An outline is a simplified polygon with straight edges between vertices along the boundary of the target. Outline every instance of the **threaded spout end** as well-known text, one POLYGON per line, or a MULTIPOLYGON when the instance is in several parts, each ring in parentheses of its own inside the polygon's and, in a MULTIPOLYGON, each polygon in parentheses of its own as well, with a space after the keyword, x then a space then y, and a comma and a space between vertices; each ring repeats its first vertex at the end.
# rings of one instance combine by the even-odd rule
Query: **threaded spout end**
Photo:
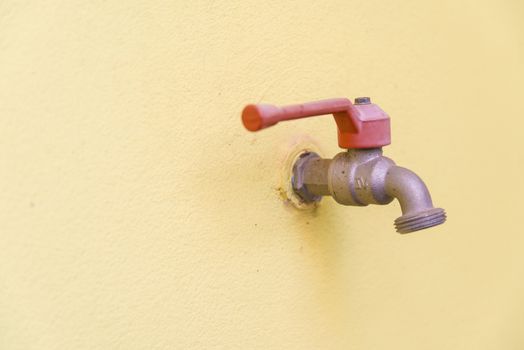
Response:
POLYGON ((424 229, 438 225, 443 224, 446 220, 446 214, 443 208, 432 208, 413 214, 403 215, 395 220, 395 227, 398 233, 408 233, 424 229))

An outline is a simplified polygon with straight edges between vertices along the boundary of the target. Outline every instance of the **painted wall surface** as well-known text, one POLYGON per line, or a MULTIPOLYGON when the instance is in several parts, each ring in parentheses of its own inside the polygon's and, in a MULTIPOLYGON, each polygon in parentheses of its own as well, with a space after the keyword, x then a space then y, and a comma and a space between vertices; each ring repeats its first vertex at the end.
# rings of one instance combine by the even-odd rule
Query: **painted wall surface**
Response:
POLYGON ((0 5, 0 349, 524 349, 524 229, 522 225, 524 189, 524 6, 522 1, 283 1, 1 1, 0 5), (342 207, 328 197, 316 211, 298 211, 283 202, 278 192, 282 160, 294 141, 309 135, 328 157, 338 152, 335 125, 330 116, 286 123, 256 134, 245 132, 240 122, 240 111, 247 102, 290 103, 333 97, 354 97, 368 95, 392 116, 393 143, 384 154, 419 173, 429 186, 436 204, 448 210, 446 225, 406 236, 394 233, 393 220, 401 214, 398 204, 362 208, 342 207))

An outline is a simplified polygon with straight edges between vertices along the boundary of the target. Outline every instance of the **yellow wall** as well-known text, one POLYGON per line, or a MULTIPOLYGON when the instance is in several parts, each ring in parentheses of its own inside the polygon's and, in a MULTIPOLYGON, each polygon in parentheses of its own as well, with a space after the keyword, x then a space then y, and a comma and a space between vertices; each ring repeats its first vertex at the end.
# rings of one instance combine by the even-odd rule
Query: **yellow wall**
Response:
POLYGON ((1 1, 0 12, 0 349, 524 349, 523 161, 524 6, 521 1, 274 1, 1 1), (284 204, 277 191, 282 158, 296 139, 310 135, 328 157, 338 153, 335 124, 329 117, 284 124, 254 135, 243 130, 239 113, 247 102, 287 103, 368 94, 392 117, 393 143, 384 154, 419 173, 429 186, 436 204, 447 209, 449 220, 444 226, 405 236, 394 233, 393 221, 400 213, 398 204, 363 208, 342 207, 327 198, 316 212, 300 212, 284 204))

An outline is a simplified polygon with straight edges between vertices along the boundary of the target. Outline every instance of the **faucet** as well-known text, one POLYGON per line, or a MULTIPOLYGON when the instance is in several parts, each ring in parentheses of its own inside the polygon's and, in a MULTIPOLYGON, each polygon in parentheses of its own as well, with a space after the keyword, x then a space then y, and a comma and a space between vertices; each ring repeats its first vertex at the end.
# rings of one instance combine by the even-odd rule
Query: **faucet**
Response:
POLYGON ((408 233, 424 229, 444 223, 446 219, 445 210, 433 207, 431 196, 424 182, 413 171, 398 166, 390 159, 382 155, 382 147, 391 143, 390 130, 390 118, 379 106, 371 102, 370 97, 358 97, 353 104, 348 98, 339 98, 279 107, 267 104, 250 104, 243 109, 242 120, 246 129, 255 132, 283 121, 328 114, 333 114, 338 130, 338 142, 340 147, 347 150, 338 154, 332 159, 325 159, 313 152, 303 152, 294 163, 291 181, 293 190, 300 200, 306 203, 319 202, 323 196, 331 196, 339 204, 351 206, 366 206, 370 204, 387 204, 397 198, 403 214, 393 222, 398 233, 408 233))

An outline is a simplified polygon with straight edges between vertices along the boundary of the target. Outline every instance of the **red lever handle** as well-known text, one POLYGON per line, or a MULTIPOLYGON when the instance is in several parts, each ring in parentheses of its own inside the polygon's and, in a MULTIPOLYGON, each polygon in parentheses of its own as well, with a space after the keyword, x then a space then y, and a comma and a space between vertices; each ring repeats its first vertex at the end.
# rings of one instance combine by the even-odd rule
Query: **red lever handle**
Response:
POLYGON ((390 128, 389 117, 377 105, 369 103, 353 105, 348 98, 337 98, 294 105, 279 107, 267 104, 247 105, 242 112, 242 120, 245 127, 250 131, 258 131, 283 121, 329 114, 333 114, 338 128, 338 139, 340 148, 370 148, 381 147, 390 143, 390 128))

